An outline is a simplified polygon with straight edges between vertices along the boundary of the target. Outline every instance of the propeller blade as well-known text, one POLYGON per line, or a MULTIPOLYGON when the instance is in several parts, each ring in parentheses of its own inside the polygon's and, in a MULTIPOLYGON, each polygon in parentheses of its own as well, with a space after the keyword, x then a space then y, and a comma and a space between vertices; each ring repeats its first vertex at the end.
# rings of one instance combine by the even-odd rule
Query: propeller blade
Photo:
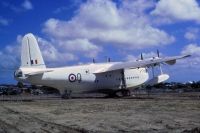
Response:
POLYGON ((141 52, 141 60, 143 60, 143 54, 141 52))
POLYGON ((160 57, 160 54, 158 48, 157 51, 157 56, 160 57))
POLYGON ((109 56, 108 61, 109 62, 111 62, 111 58, 109 56))

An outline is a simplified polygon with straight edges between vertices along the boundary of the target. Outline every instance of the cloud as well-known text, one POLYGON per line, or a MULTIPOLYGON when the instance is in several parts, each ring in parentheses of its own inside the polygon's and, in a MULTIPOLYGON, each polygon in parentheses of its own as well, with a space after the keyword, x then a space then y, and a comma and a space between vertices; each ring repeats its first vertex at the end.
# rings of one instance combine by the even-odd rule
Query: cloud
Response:
POLYGON ((37 39, 44 59, 47 64, 52 65, 56 65, 54 64, 60 65, 64 65, 63 62, 66 63, 70 61, 73 61, 78 59, 75 55, 71 53, 63 52, 59 51, 59 49, 55 47, 52 43, 40 37, 37 38, 37 39))
POLYGON ((200 46, 199 46, 196 44, 188 44, 188 45, 184 47, 181 53, 182 54, 190 54, 194 56, 200 56, 200 46))
POLYGON ((134 55, 128 55, 125 57, 125 61, 135 61, 139 59, 140 58, 134 55))
MULTIPOLYGON (((0 50, 0 60, 1 60, 0 64, 0 68, 3 69, 16 69, 20 64, 20 55, 21 47, 17 42, 19 41, 15 41, 15 42, 11 44, 6 46, 4 49, 0 50)), ((22 37, 19 34, 17 37, 17 40, 22 37)))
POLYGON ((62 41, 58 41, 60 42, 59 44, 60 48, 66 50, 64 51, 78 52, 85 53, 85 57, 89 57, 94 58, 98 55, 98 53, 102 51, 102 48, 92 43, 87 39, 86 38, 84 39, 77 39, 62 41))
POLYGON ((159 0, 161 1, 157 2, 156 7, 151 13, 153 15, 162 17, 169 21, 169 20, 182 21, 195 21, 199 23, 200 23, 200 8, 197 1, 195 0, 159 0))
POLYGON ((54 10, 53 13, 57 14, 62 12, 65 11, 69 10, 70 9, 66 6, 61 6, 63 7, 60 7, 54 10))
POLYGON ((25 0, 22 4, 22 6, 24 9, 29 10, 33 9, 33 5, 32 4, 29 0, 25 0))
POLYGON ((125 0, 124 2, 123 0, 123 5, 122 5, 125 9, 126 10, 130 13, 128 14, 132 13, 139 15, 145 15, 147 10, 151 9, 151 8, 155 7, 155 3, 154 1, 146 0, 134 0, 136 1, 129 0, 125 0))
MULTIPOLYGON (((150 58, 157 57, 158 56, 156 52, 149 52, 147 53, 142 53, 145 60, 145 58, 150 58)), ((159 56, 162 56, 160 57, 165 56, 161 53, 159 53, 159 56)))
POLYGON ((131 1, 123 1, 121 5, 118 8, 115 3, 111 1, 107 0, 89 0, 89 1, 81 5, 79 9, 74 17, 67 21, 53 18, 48 19, 44 24, 43 32, 49 35, 50 38, 54 40, 65 40, 70 39, 68 40, 79 39, 87 39, 91 43, 97 46, 102 45, 100 46, 110 45, 123 48, 124 49, 138 49, 157 46, 166 45, 171 43, 175 41, 174 37, 169 35, 164 31, 159 29, 152 26, 148 19, 145 15, 141 15, 145 10, 147 8, 152 6, 140 4, 143 2, 147 2, 144 0, 139 4, 144 8, 140 10, 131 11, 132 7, 136 7, 138 1, 135 2, 131 1))
POLYGON ((0 25, 5 26, 9 25, 9 20, 4 18, 0 16, 0 25))
POLYGON ((84 0, 68 0, 69 3, 71 3, 57 8, 52 12, 55 14, 61 13, 66 11, 67 13, 70 9, 71 10, 78 8, 81 4, 81 2, 82 4, 84 0))
POLYGON ((26 11, 34 9, 33 8, 33 4, 29 1, 31 0, 27 0, 23 1, 20 5, 15 5, 10 2, 11 3, 3 1, 2 4, 2 5, 8 9, 13 10, 11 11, 17 12, 17 13, 26 11))
POLYGON ((199 32, 200 32, 198 28, 192 28, 188 29, 189 30, 185 33, 184 37, 188 40, 196 40, 198 38, 199 32))

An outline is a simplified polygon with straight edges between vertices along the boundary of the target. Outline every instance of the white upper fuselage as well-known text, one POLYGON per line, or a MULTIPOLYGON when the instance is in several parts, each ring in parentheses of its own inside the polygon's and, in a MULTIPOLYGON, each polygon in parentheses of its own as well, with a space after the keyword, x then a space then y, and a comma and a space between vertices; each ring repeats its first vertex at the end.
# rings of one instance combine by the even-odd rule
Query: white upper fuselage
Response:
MULTIPOLYGON (((100 70, 103 68, 108 67, 114 64, 116 64, 111 62, 109 63, 95 63, 84 65, 73 66, 57 68, 47 68, 43 69, 39 68, 20 68, 23 74, 23 78, 15 78, 19 81, 27 81, 32 84, 39 85, 43 85, 52 87, 57 88, 62 92, 65 90, 70 90, 73 92, 83 92, 94 91, 104 89, 110 89, 114 90, 121 89, 122 87, 122 80, 123 76, 122 75, 121 70, 102 73, 95 73, 95 72, 100 70), (30 76, 26 79, 26 74, 33 73, 40 71, 46 71, 45 73, 35 74, 34 76, 30 76)), ((124 69, 124 79, 126 83, 126 88, 133 88, 138 86, 144 83, 148 80, 149 77, 148 73, 145 68, 137 68, 133 69, 124 69)))

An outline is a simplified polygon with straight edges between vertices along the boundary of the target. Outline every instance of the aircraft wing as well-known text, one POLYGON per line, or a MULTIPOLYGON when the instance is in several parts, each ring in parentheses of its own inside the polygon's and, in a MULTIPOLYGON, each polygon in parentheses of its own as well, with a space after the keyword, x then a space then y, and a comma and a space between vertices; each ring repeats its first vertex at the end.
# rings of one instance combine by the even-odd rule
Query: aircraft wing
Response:
POLYGON ((96 73, 102 73, 112 71, 128 68, 137 68, 144 67, 155 66, 161 63, 166 63, 170 65, 172 65, 176 63, 176 60, 184 58, 191 56, 192 55, 185 55, 183 56, 176 56, 168 57, 160 58, 156 57, 158 58, 154 58, 147 60, 142 60, 138 61, 124 62, 114 63, 113 65, 100 69, 94 72, 94 73, 98 74, 96 73))

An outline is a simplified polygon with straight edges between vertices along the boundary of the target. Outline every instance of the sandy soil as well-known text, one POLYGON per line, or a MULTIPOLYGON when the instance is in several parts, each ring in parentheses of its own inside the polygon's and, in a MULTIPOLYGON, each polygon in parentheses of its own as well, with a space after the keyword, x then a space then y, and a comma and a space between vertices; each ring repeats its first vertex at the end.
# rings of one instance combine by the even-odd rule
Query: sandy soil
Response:
POLYGON ((129 132, 187 132, 194 130, 200 131, 200 93, 182 94, 161 94, 151 95, 150 97, 144 96, 120 99, 88 98, 82 98, 66 100, 62 100, 58 98, 49 98, 48 100, 35 98, 23 101, 23 98, 15 100, 9 97, 9 98, 0 99, 0 132, 19 133, 17 132, 58 133, 67 132, 71 133, 90 132, 111 133, 120 132, 124 133, 129 132))

